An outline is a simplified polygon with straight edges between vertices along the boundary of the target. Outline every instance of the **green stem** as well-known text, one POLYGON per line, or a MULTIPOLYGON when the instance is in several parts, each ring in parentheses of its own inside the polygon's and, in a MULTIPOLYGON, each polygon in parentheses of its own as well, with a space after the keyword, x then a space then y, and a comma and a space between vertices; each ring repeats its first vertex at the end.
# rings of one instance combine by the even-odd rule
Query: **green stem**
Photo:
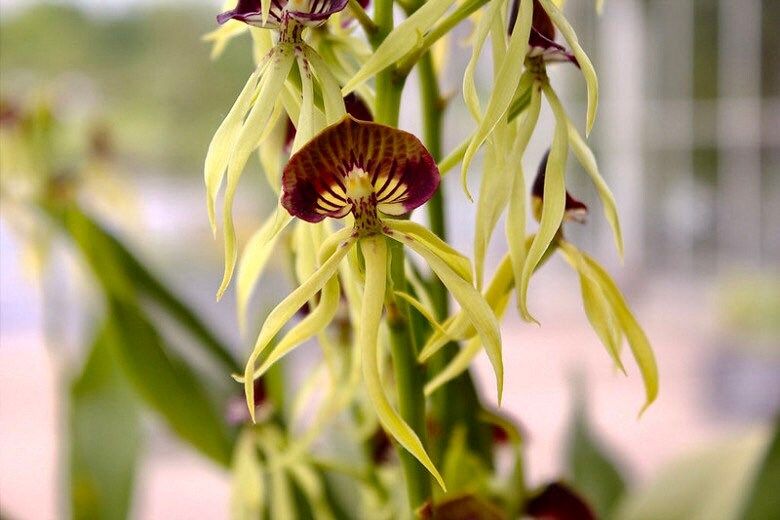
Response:
MULTIPOLYGON (((423 390, 425 379, 425 369, 417 363, 417 350, 406 303, 389 296, 387 302, 387 318, 400 415, 417 434, 425 447, 426 440, 425 398, 423 390)), ((397 127, 402 93, 407 75, 398 75, 391 66, 376 76, 376 102, 374 116, 377 122, 397 127)), ((405 449, 399 449, 398 453, 404 475, 410 507, 413 511, 430 502, 433 496, 429 472, 405 449)), ((378 31, 369 36, 372 46, 376 49, 393 29, 393 0, 376 0, 374 21, 378 31)), ((392 289, 406 292, 405 256, 401 244, 388 239, 391 265, 389 275, 392 289)))

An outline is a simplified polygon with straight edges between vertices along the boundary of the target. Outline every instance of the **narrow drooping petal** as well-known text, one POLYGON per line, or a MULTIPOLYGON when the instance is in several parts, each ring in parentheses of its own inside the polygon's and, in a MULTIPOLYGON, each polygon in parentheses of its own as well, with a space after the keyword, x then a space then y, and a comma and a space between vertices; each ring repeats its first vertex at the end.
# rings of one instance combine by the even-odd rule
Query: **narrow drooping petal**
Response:
MULTIPOLYGON (((531 190, 534 215, 538 221, 541 217, 541 211, 543 206, 544 194, 545 175, 549 154, 549 149, 541 161, 531 190)), ((582 224, 585 223, 588 213, 587 205, 575 198, 566 190, 565 196, 564 221, 574 221, 582 224)))
MULTIPOLYGON (((545 62, 560 61, 568 61, 579 67, 576 57, 563 46, 555 42, 556 34, 555 26, 549 16, 538 1, 534 0, 533 5, 533 15, 531 32, 528 42, 529 49, 528 56, 533 58, 541 56, 545 62)), ((515 25, 519 9, 519 4, 520 0, 515 0, 510 11, 508 30, 511 35, 515 25)))
POLYGON ((232 19, 254 26, 266 28, 273 28, 280 27, 287 17, 307 25, 318 25, 324 22, 330 16, 346 8, 347 0, 294 0, 290 1, 284 0, 272 0, 267 20, 263 23, 262 8, 262 2, 258 0, 239 0, 235 8, 217 15, 217 22, 222 24, 232 19))
POLYGON ((439 173, 433 158, 420 141, 412 134, 379 124, 363 121, 347 116, 340 122, 327 128, 315 137, 290 159, 283 173, 282 206, 294 216, 310 222, 319 222, 326 217, 341 218, 351 212, 355 213, 357 226, 360 215, 376 220, 376 211, 391 215, 403 215, 429 200, 439 185, 439 173))

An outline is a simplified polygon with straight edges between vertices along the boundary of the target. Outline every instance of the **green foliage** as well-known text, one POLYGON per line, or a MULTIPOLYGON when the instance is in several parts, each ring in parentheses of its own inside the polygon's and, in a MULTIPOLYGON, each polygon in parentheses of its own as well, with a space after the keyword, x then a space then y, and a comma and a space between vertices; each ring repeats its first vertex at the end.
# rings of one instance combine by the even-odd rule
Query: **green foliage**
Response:
MULTIPOLYGON (((213 11, 191 5, 153 8, 134 11, 120 18, 92 17, 77 9, 61 5, 38 4, 13 17, 4 16, 0 25, 0 46, 2 50, 0 81, 3 97, 27 93, 29 75, 42 87, 64 87, 56 81, 78 74, 93 82, 100 107, 121 146, 121 154, 139 162, 163 167, 175 173, 198 171, 212 133, 252 68, 246 40, 238 42, 228 49, 218 62, 210 62, 208 46, 199 42, 201 35, 213 27, 213 11), (205 69, 213 80, 203 81, 205 69)), ((95 102, 90 94, 73 93, 90 97, 79 102, 95 102)))
POLYGON ((762 520, 772 518, 780 518, 780 494, 777 487, 780 486, 780 417, 775 422, 773 436, 767 448, 762 462, 758 468, 757 474, 752 485, 752 490, 746 494, 745 507, 740 517, 741 520, 762 520))
POLYGON ((96 336, 81 374, 72 383, 70 394, 70 460, 71 514, 74 519, 126 518, 130 508, 136 464, 141 445, 141 436, 138 407, 133 392, 123 374, 110 344, 112 339, 103 327, 96 336))
POLYGON ((607 453, 603 445, 594 435, 588 423, 586 405, 581 399, 575 411, 568 444, 566 457, 572 483, 576 490, 583 494, 589 504, 602 519, 613 518, 616 506, 625 492, 626 486, 624 479, 613 460, 607 453))

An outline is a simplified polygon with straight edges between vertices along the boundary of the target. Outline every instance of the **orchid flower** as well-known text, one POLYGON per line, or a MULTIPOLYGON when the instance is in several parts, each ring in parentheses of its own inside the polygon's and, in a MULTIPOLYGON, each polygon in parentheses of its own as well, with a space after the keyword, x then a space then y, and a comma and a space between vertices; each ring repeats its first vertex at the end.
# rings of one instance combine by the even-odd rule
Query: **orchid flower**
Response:
MULTIPOLYGON (((318 223, 327 218, 340 219, 350 217, 347 226, 327 237, 319 251, 319 267, 270 313, 262 327, 246 366, 244 381, 247 403, 253 403, 253 380, 261 376, 275 362, 303 341, 323 330, 334 317, 339 293, 339 268, 350 252, 360 250, 365 270, 357 342, 361 357, 363 380, 378 417, 385 429, 429 470, 444 487, 441 478, 415 433, 392 407, 383 389, 379 369, 379 327, 386 298, 396 298, 393 288, 387 285, 388 248, 386 238, 398 241, 424 258, 462 307, 464 315, 480 337, 496 372, 499 400, 502 384, 501 343, 497 320, 487 303, 472 286, 470 261, 423 227, 410 221, 391 218, 404 215, 428 201, 439 185, 439 172, 431 155, 417 138, 404 131, 347 116, 318 135, 291 157, 283 172, 281 204, 291 216, 310 223, 318 223), (272 347, 271 341, 304 303, 313 299, 320 292, 319 303, 307 318, 291 329, 272 347)), ((358 269, 354 263, 343 263, 351 269, 358 269)))
MULTIPOLYGON (((626 370, 621 360, 621 345, 626 338, 644 380, 646 399, 642 412, 655 400, 658 390, 658 372, 653 352, 647 337, 628 306, 616 283, 598 262, 565 239, 562 224, 555 234, 553 241, 536 267, 540 267, 553 252, 560 252, 566 262, 574 268, 579 275, 584 310, 591 326, 607 350, 616 367, 625 374, 626 370)), ((421 350, 419 361, 424 362, 454 337, 468 341, 465 346, 445 369, 426 385, 425 393, 430 394, 467 369, 469 365, 480 349, 480 339, 463 316, 456 315, 443 325, 444 331, 435 331, 421 350)), ((511 254, 507 254, 500 263, 483 296, 498 317, 504 314, 512 290, 516 289, 511 254)), ((546 178, 550 154, 549 150, 540 163, 531 193, 534 216, 538 222, 542 219, 546 201, 546 178)), ((573 222, 584 224, 588 213, 587 206, 565 191, 562 223, 573 222)), ((522 240, 524 248, 530 248, 536 236, 532 235, 522 240)))
MULTIPOLYGON (((303 34, 305 29, 324 24, 329 16, 344 9, 347 0, 315 0, 310 3, 298 1, 253 1, 241 0, 235 8, 217 16, 219 22, 237 21, 264 29, 271 29, 275 34, 275 41, 265 38, 264 45, 271 47, 258 61, 258 65, 239 95, 234 105, 214 135, 206 156, 204 173, 207 190, 207 205, 212 231, 216 234, 216 198, 224 180, 225 186, 223 221, 225 240, 225 272, 217 297, 224 293, 232 277, 237 258, 236 242, 232 208, 238 182, 249 157, 274 131, 284 111, 295 123, 297 132, 292 147, 293 153, 324 127, 341 119, 346 114, 338 82, 320 55, 304 41, 303 34), (297 64, 298 75, 291 75, 293 64, 297 64)), ((274 228, 277 232, 286 225, 285 218, 276 218, 274 228)))

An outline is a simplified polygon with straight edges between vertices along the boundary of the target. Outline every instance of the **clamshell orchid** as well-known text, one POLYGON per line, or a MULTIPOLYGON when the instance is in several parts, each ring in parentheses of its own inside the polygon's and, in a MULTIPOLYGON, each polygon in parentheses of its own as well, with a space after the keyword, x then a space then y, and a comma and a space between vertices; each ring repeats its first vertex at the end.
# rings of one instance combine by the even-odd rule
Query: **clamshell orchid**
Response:
MULTIPOLYGON (((600 339, 618 370, 627 374, 621 359, 621 348, 623 341, 627 340, 644 382, 646 399, 642 412, 655 400, 658 392, 658 373, 654 355, 646 335, 631 311, 617 285, 607 272, 597 261, 565 238, 563 224, 567 222, 585 223, 588 212, 587 205, 565 191, 563 208, 564 216, 554 238, 535 268, 536 271, 556 252, 560 253, 566 262, 576 270, 579 276, 583 306, 591 327, 600 339)), ((442 372, 428 383, 425 394, 430 394, 466 370, 480 349, 480 339, 464 317, 457 314, 443 324, 444 331, 434 331, 422 349, 419 358, 422 363, 437 352, 452 338, 466 340, 466 345, 442 372)), ((482 295, 497 316, 501 317, 505 313, 511 292, 515 289, 517 280, 513 274, 513 259, 510 251, 499 264, 491 280, 482 295)), ((540 162, 531 190, 534 217, 540 222, 547 201, 546 180, 550 150, 540 162)), ((536 234, 525 237, 514 237, 527 251, 535 241, 536 234)))
POLYGON ((358 322, 357 341, 361 359, 363 380, 378 417, 385 429, 432 473, 443 487, 443 482, 417 435, 392 407, 383 389, 379 367, 380 353, 379 328, 385 303, 396 298, 413 299, 410 295, 399 296, 388 283, 388 239, 399 242, 421 256, 460 304, 466 320, 480 338, 496 372, 499 400, 501 393, 503 368, 498 323, 489 305, 472 285, 470 261, 422 226, 407 220, 390 218, 404 216, 430 199, 438 187, 440 178, 435 161, 421 142, 411 134, 391 127, 347 117, 322 131, 291 157, 283 172, 281 205, 293 217, 314 224, 330 219, 347 219, 347 226, 325 239, 320 249, 318 268, 271 312, 263 324, 243 377, 247 402, 253 404, 253 380, 263 375, 272 364, 303 341, 323 330, 333 319, 338 301, 340 266, 360 271, 359 262, 343 262, 351 251, 362 253, 363 292, 358 322), (304 303, 312 300, 320 292, 317 308, 272 346, 271 341, 304 303))
MULTIPOLYGON (((238 256, 232 209, 238 183, 248 160, 254 150, 260 148, 260 157, 270 185, 275 191, 280 189, 278 172, 282 151, 278 143, 285 113, 294 124, 296 131, 292 147, 293 153, 326 126, 340 120, 346 113, 338 79, 333 76, 327 63, 302 37, 305 28, 322 24, 331 15, 343 9, 347 1, 273 2, 268 4, 241 0, 235 8, 220 15, 217 21, 233 24, 237 21, 275 31, 276 39, 270 37, 266 31, 253 32, 258 65, 212 139, 206 156, 204 173, 207 190, 207 206, 212 230, 216 234, 216 202, 221 186, 225 184, 223 215, 225 260, 225 271, 217 296, 222 297, 232 278, 238 256), (267 141, 272 141, 271 146, 264 146, 267 141), (297 64, 297 75, 292 71, 297 64)), ((264 235, 266 241, 278 235, 290 220, 284 216, 270 219, 264 235)))

